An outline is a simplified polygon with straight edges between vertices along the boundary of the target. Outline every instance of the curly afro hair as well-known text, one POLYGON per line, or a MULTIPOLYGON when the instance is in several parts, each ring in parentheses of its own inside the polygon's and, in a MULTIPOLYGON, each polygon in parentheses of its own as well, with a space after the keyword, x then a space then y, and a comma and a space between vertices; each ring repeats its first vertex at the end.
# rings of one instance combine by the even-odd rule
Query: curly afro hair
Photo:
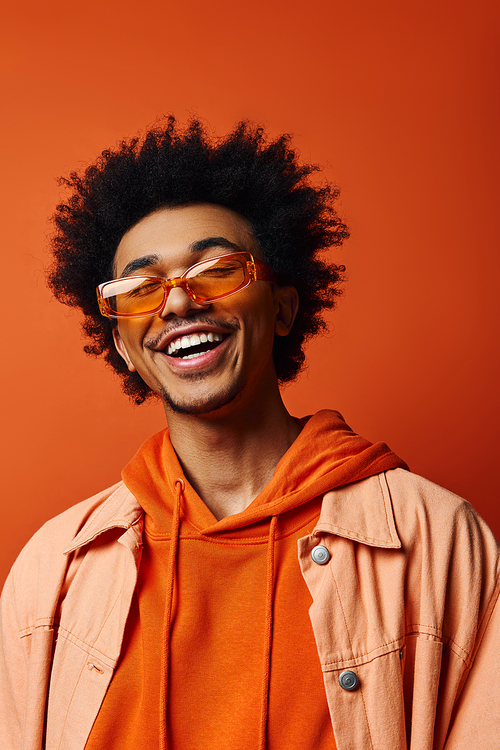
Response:
POLYGON ((122 378, 124 390, 138 405, 154 394, 137 373, 130 373, 114 346, 112 332, 115 323, 100 315, 95 290, 97 285, 111 278, 114 255, 123 235, 139 221, 161 207, 173 207, 196 203, 216 204, 232 209, 249 221, 267 263, 275 272, 280 284, 296 286, 299 296, 299 311, 291 333, 285 337, 276 336, 273 353, 275 367, 280 384, 292 380, 304 364, 303 342, 327 328, 321 312, 334 306, 346 267, 326 262, 318 257, 319 251, 342 244, 349 231, 334 209, 339 189, 326 185, 314 188, 308 179, 319 167, 300 163, 290 144, 290 136, 285 134, 273 141, 267 141, 263 129, 242 120, 224 139, 212 139, 198 120, 192 119, 184 129, 170 116, 147 132, 144 137, 121 141, 116 150, 105 150, 94 164, 80 174, 74 172, 59 181, 73 191, 68 200, 57 206, 54 221, 56 229, 52 238, 53 264, 49 270, 48 283, 56 297, 63 303, 80 308, 84 315, 83 330, 92 342, 85 346, 86 353, 103 357, 122 378))

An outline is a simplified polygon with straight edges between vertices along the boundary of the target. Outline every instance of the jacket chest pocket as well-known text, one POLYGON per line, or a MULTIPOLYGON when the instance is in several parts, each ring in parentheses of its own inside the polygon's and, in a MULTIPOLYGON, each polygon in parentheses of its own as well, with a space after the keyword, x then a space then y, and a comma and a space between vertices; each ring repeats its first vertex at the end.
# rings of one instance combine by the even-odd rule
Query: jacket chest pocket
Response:
POLYGON ((359 657, 343 664, 323 665, 323 675, 333 728, 338 750, 407 750, 406 740, 405 715, 400 648, 394 648, 385 653, 374 656, 359 657))
POLYGON ((326 535, 324 539, 314 541, 325 549, 322 564, 315 564, 314 548, 301 550, 302 571, 313 598, 310 614, 323 672, 328 702, 338 750, 388 750, 404 750, 406 742, 403 678, 404 644, 404 556, 396 549, 381 549, 336 536, 326 535))

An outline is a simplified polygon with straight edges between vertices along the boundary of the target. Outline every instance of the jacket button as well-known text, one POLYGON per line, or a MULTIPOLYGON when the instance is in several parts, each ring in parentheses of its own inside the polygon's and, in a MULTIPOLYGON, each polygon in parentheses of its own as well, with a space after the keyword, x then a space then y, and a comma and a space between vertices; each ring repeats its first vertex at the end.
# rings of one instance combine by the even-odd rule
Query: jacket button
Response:
POLYGON ((359 682, 357 675, 351 670, 346 671, 342 672, 339 678, 339 683, 341 687, 345 690, 349 691, 353 691, 357 689, 359 682))
POLYGON ((330 552, 326 547, 322 545, 317 545, 319 546, 314 547, 311 553, 311 557, 314 562, 320 565, 324 565, 329 561, 330 557, 330 552))

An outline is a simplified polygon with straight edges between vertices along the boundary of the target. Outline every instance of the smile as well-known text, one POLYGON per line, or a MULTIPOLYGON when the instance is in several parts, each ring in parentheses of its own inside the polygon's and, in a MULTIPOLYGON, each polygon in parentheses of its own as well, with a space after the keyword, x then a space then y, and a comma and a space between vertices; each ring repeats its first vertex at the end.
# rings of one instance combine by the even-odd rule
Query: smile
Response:
POLYGON ((168 345, 166 353, 169 356, 182 359, 193 359, 207 353, 217 347, 223 340, 223 335, 215 332, 208 331, 197 334, 182 336, 172 340, 168 345))

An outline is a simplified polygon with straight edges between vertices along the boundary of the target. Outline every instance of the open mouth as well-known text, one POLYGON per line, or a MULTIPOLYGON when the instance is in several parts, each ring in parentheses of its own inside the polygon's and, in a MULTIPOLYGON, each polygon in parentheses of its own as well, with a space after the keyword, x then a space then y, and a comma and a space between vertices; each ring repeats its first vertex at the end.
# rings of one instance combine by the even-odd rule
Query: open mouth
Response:
POLYGON ((170 341, 166 350, 167 355, 175 358, 184 359, 190 359, 198 357, 216 348, 223 340, 224 335, 209 331, 180 337, 170 341))

